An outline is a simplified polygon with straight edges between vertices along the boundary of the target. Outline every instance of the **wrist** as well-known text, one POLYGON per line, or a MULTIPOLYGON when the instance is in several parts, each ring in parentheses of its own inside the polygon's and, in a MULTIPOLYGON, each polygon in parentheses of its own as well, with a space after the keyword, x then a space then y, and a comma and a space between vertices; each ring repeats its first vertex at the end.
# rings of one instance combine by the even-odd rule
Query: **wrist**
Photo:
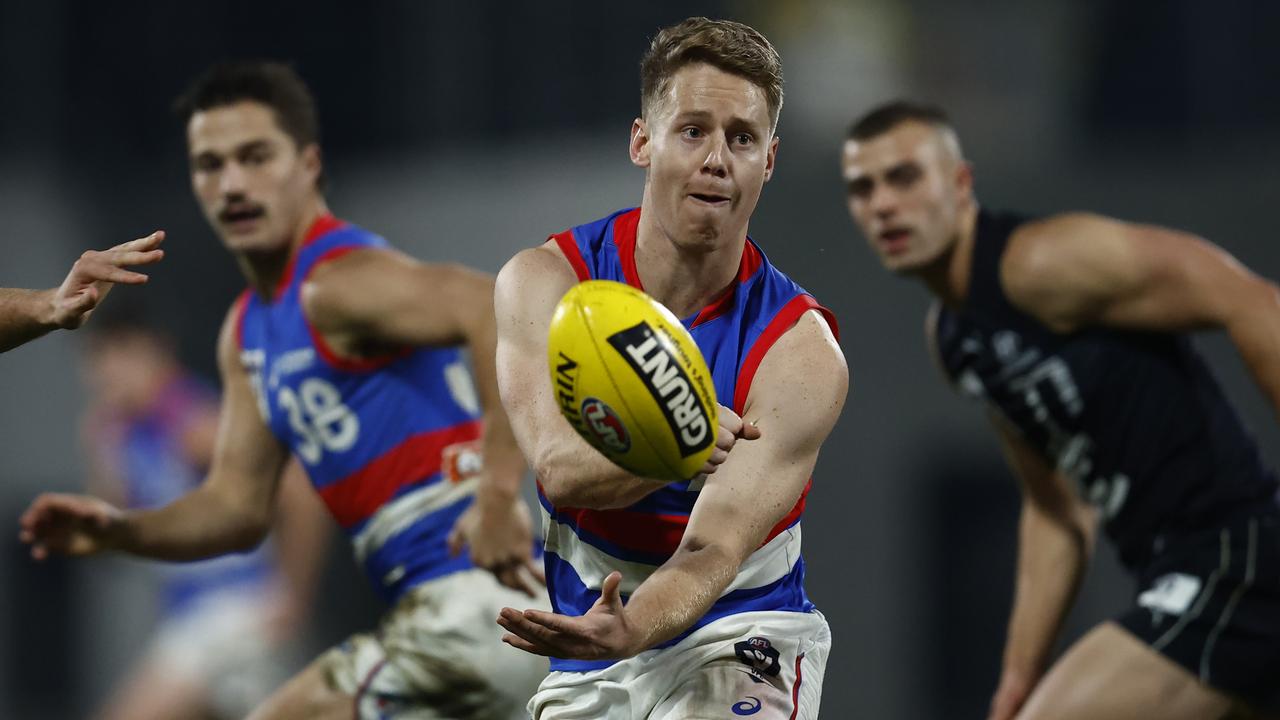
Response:
POLYGON ((56 300, 58 289, 54 288, 45 290, 33 291, 33 318, 42 329, 50 330, 64 327, 59 318, 56 300))
POLYGON ((520 499, 518 485, 496 482, 490 477, 487 482, 482 481, 476 492, 476 501, 483 511, 508 509, 520 499))

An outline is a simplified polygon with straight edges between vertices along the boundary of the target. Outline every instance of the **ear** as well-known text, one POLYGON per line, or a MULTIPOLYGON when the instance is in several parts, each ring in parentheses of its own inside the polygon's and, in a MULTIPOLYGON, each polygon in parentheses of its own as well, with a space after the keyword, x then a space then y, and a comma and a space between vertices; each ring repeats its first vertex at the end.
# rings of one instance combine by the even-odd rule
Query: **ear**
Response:
POLYGON ((972 194, 974 181, 973 170, 972 165, 967 162, 960 162, 957 168, 955 179, 957 189, 959 196, 963 197, 972 194))
POLYGON ((630 144, 629 148, 631 162, 638 167, 648 168, 650 164, 650 150, 647 123, 643 118, 638 117, 633 120, 630 136, 630 144))
POLYGON ((322 160, 320 146, 313 142, 302 150, 300 159, 303 167, 313 183, 320 177, 322 170, 322 160))
POLYGON ((780 141, 779 137, 775 135, 770 142, 766 158, 766 165, 764 173, 764 181, 767 182, 770 180, 775 168, 776 156, 780 141))

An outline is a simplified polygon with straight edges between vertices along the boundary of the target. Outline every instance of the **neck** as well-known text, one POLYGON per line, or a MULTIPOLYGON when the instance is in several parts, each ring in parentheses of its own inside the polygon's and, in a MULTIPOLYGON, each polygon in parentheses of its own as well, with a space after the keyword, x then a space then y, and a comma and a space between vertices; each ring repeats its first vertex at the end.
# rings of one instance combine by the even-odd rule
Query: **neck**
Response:
POLYGON ((714 247, 684 248, 670 237, 659 224, 654 214, 644 210, 650 203, 644 201, 637 230, 636 249, 636 269, 646 292, 664 305, 680 318, 684 318, 700 310, 725 292, 737 275, 746 239, 746 227, 727 241, 719 238, 714 247))
POLYGON ((942 254, 917 274, 933 294, 941 300, 944 305, 951 307, 963 305, 968 293, 978 210, 976 203, 970 202, 961 212, 956 234, 942 254))
POLYGON ((262 298, 273 299, 280 282, 289 268, 293 259, 304 242, 308 231, 319 217, 330 213, 323 198, 318 195, 306 203, 295 224, 290 231, 290 238, 288 244, 279 250, 257 253, 237 253, 236 260, 250 287, 262 298))

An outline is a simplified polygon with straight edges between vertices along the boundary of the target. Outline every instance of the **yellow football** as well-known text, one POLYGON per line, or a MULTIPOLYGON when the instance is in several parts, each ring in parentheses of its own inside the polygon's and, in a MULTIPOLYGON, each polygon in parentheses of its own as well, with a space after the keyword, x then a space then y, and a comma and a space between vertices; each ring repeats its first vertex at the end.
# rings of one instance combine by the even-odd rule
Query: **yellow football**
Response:
POLYGON ((690 334, 670 311, 641 291, 622 283, 593 279, 572 287, 558 303, 551 322, 548 340, 548 356, 551 381, 559 409, 575 430, 588 442, 616 464, 635 475, 667 481, 687 480, 698 473, 714 449, 718 429, 715 390, 705 360, 690 334))

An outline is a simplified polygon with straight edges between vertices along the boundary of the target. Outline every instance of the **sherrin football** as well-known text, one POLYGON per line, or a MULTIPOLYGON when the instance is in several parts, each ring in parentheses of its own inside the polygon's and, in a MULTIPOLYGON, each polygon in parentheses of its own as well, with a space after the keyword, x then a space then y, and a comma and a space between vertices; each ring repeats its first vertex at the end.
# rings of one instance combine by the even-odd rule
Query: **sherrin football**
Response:
POLYGON ((622 468, 638 476, 671 481, 687 480, 697 474, 713 452, 717 430, 717 405, 710 373, 692 337, 670 311, 641 291, 616 281, 592 280, 576 285, 561 298, 552 317, 548 340, 548 357, 553 391, 562 414, 586 441, 622 468))

